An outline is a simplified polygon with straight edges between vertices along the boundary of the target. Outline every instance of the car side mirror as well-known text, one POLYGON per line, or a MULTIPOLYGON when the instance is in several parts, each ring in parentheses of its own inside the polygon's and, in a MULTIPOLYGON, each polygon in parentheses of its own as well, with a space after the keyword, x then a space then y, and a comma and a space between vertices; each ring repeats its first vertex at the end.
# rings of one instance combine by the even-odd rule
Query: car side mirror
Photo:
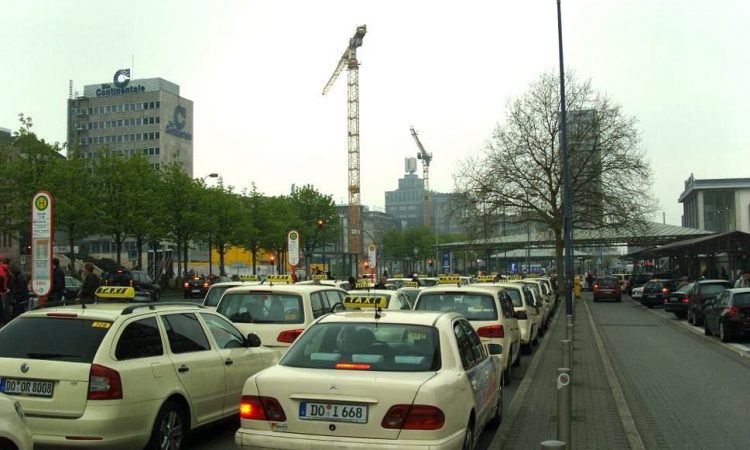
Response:
POLYGON ((502 354, 502 345, 498 344, 488 344, 488 351, 490 355, 498 355, 502 354))
POLYGON ((259 347, 262 345, 260 337, 256 334, 255 333, 251 333, 247 335, 246 340, 246 347, 251 348, 259 347))

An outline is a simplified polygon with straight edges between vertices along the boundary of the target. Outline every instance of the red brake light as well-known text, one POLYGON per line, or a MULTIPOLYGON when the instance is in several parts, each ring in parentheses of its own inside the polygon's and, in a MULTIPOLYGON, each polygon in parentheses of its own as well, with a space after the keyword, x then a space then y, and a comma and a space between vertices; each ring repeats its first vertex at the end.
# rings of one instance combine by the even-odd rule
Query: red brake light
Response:
POLYGON ((678 300, 682 303, 688 303, 689 301, 688 297, 689 296, 685 295, 678 300))
POLYGON ((732 306, 726 310, 726 316, 730 318, 735 317, 740 311, 738 306, 734 305, 732 306))
POLYGON ((667 294, 669 293, 669 289, 665 287, 661 289, 662 294, 667 294))
POLYGON ((277 337, 277 342, 288 343, 293 343, 296 339, 305 329, 294 329, 292 330, 285 330, 279 333, 277 337))
POLYGON ((187 282, 184 283, 184 287, 186 290, 189 286, 189 283, 187 282))
POLYGON ((599 285, 598 283, 593 285, 593 290, 595 291, 599 289, 599 285))
POLYGON ((336 369, 360 370, 369 370, 371 366, 369 365, 371 364, 351 363, 337 363, 335 366, 336 369))
POLYGON ((388 429, 430 430, 441 429, 445 423, 445 417, 442 411, 437 407, 426 405, 406 405, 400 404, 391 407, 384 417, 381 423, 382 427, 388 429))
POLYGON ((477 334, 481 337, 490 338, 504 338, 504 329, 503 325, 492 325, 490 326, 481 327, 477 330, 477 334))
POLYGON ((88 400, 102 400, 123 399, 122 386, 120 376, 118 372, 112 369, 102 366, 96 364, 92 364, 90 370, 89 377, 88 400))
POLYGON ((240 406, 240 416, 242 419, 257 420, 265 420, 282 422, 286 421, 286 417, 282 407, 275 398, 256 396, 242 396, 240 406))
POLYGON ((208 288, 209 287, 209 283, 207 281, 203 283, 203 286, 204 288, 208 288))

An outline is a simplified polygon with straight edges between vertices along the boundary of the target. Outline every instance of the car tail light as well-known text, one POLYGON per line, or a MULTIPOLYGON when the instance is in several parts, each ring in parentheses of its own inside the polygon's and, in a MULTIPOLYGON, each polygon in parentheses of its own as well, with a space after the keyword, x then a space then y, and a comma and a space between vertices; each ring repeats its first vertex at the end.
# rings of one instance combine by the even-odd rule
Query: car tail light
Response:
POLYGON ((368 370, 371 368, 370 364, 356 363, 337 363, 335 366, 336 369, 360 370, 368 370))
POLYGON ((503 325, 492 325, 490 326, 481 327, 477 330, 477 334, 481 337, 490 338, 504 338, 504 329, 503 325))
POLYGON ((726 317, 732 318, 739 314, 740 311, 738 306, 734 305, 727 309, 725 313, 726 317))
POLYGON ((599 285, 598 284, 594 284, 593 286, 593 290, 596 291, 599 289, 599 285))
POLYGON ((439 408, 428 405, 408 405, 400 404, 391 407, 382 420, 381 424, 382 428, 391 429, 424 430, 436 430, 442 428, 445 423, 445 417, 443 413, 439 408))
POLYGON ((276 399, 271 397, 253 396, 242 396, 240 404, 240 416, 242 419, 257 420, 265 420, 278 422, 282 422, 286 421, 286 417, 282 407, 276 399))
POLYGON ((528 317, 525 311, 517 311, 515 315, 516 315, 517 320, 527 320, 528 318, 528 317))
POLYGON ((204 288, 208 288, 209 287, 209 283, 207 281, 203 283, 203 286, 204 288))
POLYGON ((682 303, 683 303, 687 304, 689 301, 688 297, 689 296, 685 295, 678 300, 682 303))
POLYGON ((110 400, 123 398, 121 379, 119 373, 112 369, 92 363, 89 374, 88 400, 110 400))
POLYGON ((287 330, 281 331, 277 337, 277 342, 288 343, 293 343, 296 339, 305 329, 293 329, 291 330, 287 330))
POLYGON ((184 283, 184 287, 186 290, 189 286, 189 283, 187 282, 184 283))
POLYGON ((669 293, 669 289, 665 287, 661 289, 661 293, 666 295, 667 294, 669 293))

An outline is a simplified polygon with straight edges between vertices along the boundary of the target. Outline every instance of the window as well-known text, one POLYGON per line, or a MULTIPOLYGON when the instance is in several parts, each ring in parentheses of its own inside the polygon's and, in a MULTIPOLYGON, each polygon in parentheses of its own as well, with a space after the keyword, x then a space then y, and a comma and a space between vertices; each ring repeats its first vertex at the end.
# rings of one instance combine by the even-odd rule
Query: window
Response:
POLYGON ((329 290, 324 292, 327 299, 328 312, 330 312, 334 305, 338 303, 343 301, 344 296, 341 292, 333 290, 329 290))
POLYGON ((144 319, 129 323, 121 334, 116 347, 115 355, 118 360, 125 360, 155 356, 159 356, 163 354, 163 344, 156 320, 154 317, 144 319))
POLYGON ((472 350, 472 345, 464 329, 459 321, 454 323, 454 333, 456 340, 462 365, 465 370, 472 368, 475 364, 474 354, 472 350))
POLYGON ((158 139, 160 139, 160 132, 156 132, 155 134, 155 138, 158 139))
POLYGON ((271 323, 300 324, 304 322, 304 315, 301 296, 292 294, 261 292, 247 292, 241 293, 227 294, 223 297, 216 311, 223 315, 233 322, 242 323, 271 323))
POLYGON ((160 102, 159 101, 155 102, 156 109, 157 108, 161 107, 160 106, 160 102))
POLYGON ((142 109, 148 109, 148 102, 143 102, 142 105, 142 109))
POLYGON ((176 354, 209 350, 210 348, 207 338, 199 322, 194 314, 170 314, 162 317, 169 341, 171 351, 176 354))
POLYGON ((155 123, 158 124, 160 123, 160 118, 158 115, 155 119, 155 123))
POLYGON ((201 313, 200 315, 206 323, 218 347, 223 349, 228 348, 240 348, 245 346, 245 339, 237 329, 230 323, 224 319, 216 315, 205 313, 201 313))
POLYGON ((45 317, 21 317, 3 326, 0 336, 0 358, 21 358, 25 360, 33 359, 82 363, 91 363, 104 337, 111 327, 111 322, 76 319, 45 317))
POLYGON ((156 108, 155 107, 155 103, 153 102, 149 102, 149 107, 147 108, 152 109, 156 108))
POLYGON ((324 303, 323 292, 315 292, 310 294, 312 309, 313 317, 317 318, 325 314, 327 309, 324 303))

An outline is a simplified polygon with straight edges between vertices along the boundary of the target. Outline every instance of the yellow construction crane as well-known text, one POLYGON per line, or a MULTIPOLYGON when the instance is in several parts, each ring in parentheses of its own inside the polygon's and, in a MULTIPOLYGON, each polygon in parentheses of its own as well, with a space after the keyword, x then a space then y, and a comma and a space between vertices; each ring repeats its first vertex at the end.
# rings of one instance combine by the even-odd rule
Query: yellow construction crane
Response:
POLYGON ((362 45, 363 38, 366 33, 366 25, 356 27, 356 31, 342 55, 335 70, 322 91, 323 96, 328 92, 344 68, 347 67, 348 71, 347 89, 348 121, 348 190, 349 194, 348 217, 348 241, 349 252, 359 256, 362 250, 360 238, 360 157, 359 134, 359 94, 358 71, 359 64, 356 55, 356 49, 362 45))
POLYGON ((423 224, 426 228, 430 226, 429 194, 429 168, 432 158, 432 154, 426 151, 418 137, 417 133, 413 127, 409 129, 419 149, 419 152, 416 157, 422 161, 424 186, 423 189, 423 224))

